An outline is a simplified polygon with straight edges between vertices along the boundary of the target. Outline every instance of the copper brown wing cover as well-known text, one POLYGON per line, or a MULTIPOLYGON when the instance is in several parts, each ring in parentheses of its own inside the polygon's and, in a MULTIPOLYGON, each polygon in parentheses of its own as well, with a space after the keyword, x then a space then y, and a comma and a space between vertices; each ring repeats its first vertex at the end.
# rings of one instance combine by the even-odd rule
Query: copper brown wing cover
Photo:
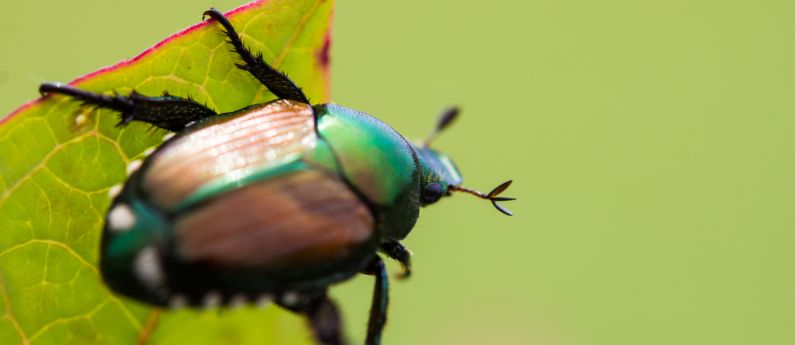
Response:
POLYGON ((223 267, 247 267, 265 270, 304 266, 316 262, 331 262, 345 259, 373 236, 373 218, 369 210, 346 185, 335 176, 317 170, 304 170, 266 180, 225 194, 182 217, 174 224, 179 256, 186 261, 201 262, 223 267))
POLYGON ((241 179, 253 173, 266 170, 296 159, 303 153, 315 147, 317 140, 312 109, 309 105, 287 100, 279 100, 226 117, 221 117, 174 139, 163 146, 152 158, 143 181, 145 189, 149 192, 149 198, 157 205, 167 209, 174 207, 197 190, 219 179, 241 179))

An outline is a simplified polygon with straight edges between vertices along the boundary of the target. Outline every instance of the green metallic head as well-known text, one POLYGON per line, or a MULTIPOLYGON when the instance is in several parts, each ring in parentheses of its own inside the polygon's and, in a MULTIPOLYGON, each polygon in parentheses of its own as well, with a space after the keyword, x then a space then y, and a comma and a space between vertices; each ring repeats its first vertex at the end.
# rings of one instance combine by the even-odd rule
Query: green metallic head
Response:
POLYGON ((459 113, 459 109, 454 107, 444 112, 438 121, 437 126, 421 146, 414 146, 419 161, 421 196, 420 200, 423 207, 437 202, 442 196, 449 196, 455 191, 468 193, 490 201, 501 212, 508 215, 513 215, 509 211, 496 202, 514 200, 514 198, 497 196, 509 187, 512 181, 506 181, 486 194, 462 187, 462 175, 450 157, 430 147, 431 141, 442 131, 450 125, 459 113))
POLYGON ((450 195, 450 186, 460 186, 462 182, 462 178, 458 169, 448 156, 428 147, 415 147, 418 156, 420 172, 421 198, 422 207, 431 204, 439 200, 443 196, 450 195))

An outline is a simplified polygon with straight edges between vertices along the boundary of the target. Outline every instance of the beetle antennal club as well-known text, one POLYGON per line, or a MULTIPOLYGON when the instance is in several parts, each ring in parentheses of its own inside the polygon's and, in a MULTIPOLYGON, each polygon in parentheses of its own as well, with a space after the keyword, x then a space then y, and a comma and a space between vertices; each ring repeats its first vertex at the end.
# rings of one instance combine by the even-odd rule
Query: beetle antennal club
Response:
POLYGON ((508 188, 511 184, 513 180, 509 180, 504 182, 493 189, 487 194, 474 190, 459 186, 450 186, 449 189, 453 191, 463 192, 474 195, 482 199, 485 199, 491 201, 495 208, 499 211, 509 216, 513 216, 512 212, 507 209, 501 205, 498 204, 498 202, 503 201, 511 201, 516 200, 516 198, 510 197, 503 197, 497 196, 508 188))
POLYGON ((457 118, 460 112, 460 108, 454 106, 447 109, 440 115, 436 125, 433 131, 426 138, 423 143, 423 147, 427 148, 433 140, 457 118))

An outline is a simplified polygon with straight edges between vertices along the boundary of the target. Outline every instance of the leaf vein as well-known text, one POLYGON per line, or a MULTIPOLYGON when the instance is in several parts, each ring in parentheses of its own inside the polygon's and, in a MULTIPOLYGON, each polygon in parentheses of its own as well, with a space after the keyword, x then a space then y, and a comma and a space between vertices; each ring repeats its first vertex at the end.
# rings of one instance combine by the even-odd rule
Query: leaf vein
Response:
POLYGON ((21 326, 18 322, 13 316, 10 302, 5 285, 5 278, 0 274, 0 292, 2 295, 3 301, 6 306, 6 314, 3 316, 9 319, 9 320, 20 336, 23 345, 28 345, 30 342, 21 326))
POLYGON ((320 5, 324 0, 319 0, 314 2, 313 7, 303 15, 299 23, 289 39, 285 46, 282 50, 280 54, 273 63, 274 68, 280 66, 286 58, 287 54, 291 49, 295 42, 303 31, 310 18, 313 17, 320 5))
POLYGON ((37 170, 42 168, 55 154, 61 151, 64 147, 73 142, 77 142, 96 133, 92 131, 75 137, 62 143, 56 144, 54 148, 43 157, 42 160, 33 166, 16 181, 12 186, 5 190, 2 196, 0 196, 0 205, 2 205, 13 191, 32 176, 37 170))
POLYGON ((82 319, 89 319, 101 309, 108 304, 107 300, 100 303, 92 309, 84 313, 72 316, 66 317, 61 317, 53 320, 44 325, 30 337, 30 341, 33 341, 40 336, 53 327, 57 326, 57 325, 79 320, 82 319))

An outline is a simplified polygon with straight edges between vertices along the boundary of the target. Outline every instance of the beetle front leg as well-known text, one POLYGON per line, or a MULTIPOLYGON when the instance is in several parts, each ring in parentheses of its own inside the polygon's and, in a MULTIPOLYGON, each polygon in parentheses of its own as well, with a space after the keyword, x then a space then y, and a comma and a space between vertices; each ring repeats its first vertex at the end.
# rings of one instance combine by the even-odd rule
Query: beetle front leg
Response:
POLYGON ((384 264, 380 257, 376 255, 362 273, 375 276, 375 281, 374 290, 365 343, 365 345, 380 345, 384 326, 387 320, 387 309, 389 300, 388 291, 389 284, 388 281, 388 275, 384 264))
POLYGON ((191 99, 182 98, 165 94, 159 97, 150 97, 139 94, 134 91, 128 96, 117 95, 113 96, 95 93, 57 83, 42 83, 39 88, 39 92, 44 96, 51 94, 59 94, 69 96, 88 104, 120 112, 120 120, 117 126, 123 126, 132 121, 140 121, 148 123, 160 128, 172 131, 180 131, 192 123, 207 117, 217 115, 215 111, 191 99))
POLYGON ((412 274, 411 265, 411 251, 406 248, 403 244, 396 240, 389 240, 380 244, 380 247, 384 254, 397 261, 402 265, 403 271, 397 275, 397 279, 406 279, 412 274))

